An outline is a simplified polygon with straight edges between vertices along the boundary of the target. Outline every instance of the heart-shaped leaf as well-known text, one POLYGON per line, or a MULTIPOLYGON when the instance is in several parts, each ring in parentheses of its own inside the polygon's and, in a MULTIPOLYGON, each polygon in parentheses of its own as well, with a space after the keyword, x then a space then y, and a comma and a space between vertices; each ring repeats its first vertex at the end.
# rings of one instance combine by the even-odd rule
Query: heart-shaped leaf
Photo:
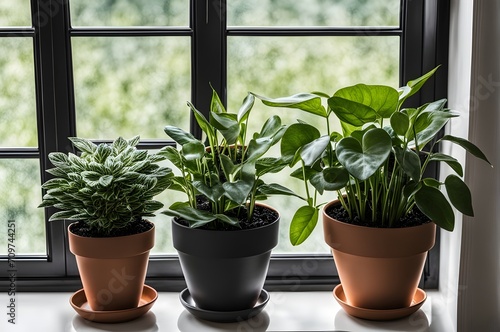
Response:
POLYGON ((339 190, 345 187, 349 179, 349 174, 345 168, 337 166, 335 167, 329 167, 324 169, 320 172, 313 174, 310 178, 310 182, 316 189, 321 195, 325 190, 330 191, 339 190))
POLYGON ((191 142, 183 145, 182 148, 181 152, 185 159, 189 161, 201 159, 204 155, 205 151, 205 147, 204 146, 201 142, 197 141, 193 142, 191 142))
POLYGON ((400 112, 397 112, 393 113, 390 119, 391 126, 394 131, 397 135, 403 136, 407 133, 410 123, 409 117, 405 114, 400 112))
POLYGON ((392 147, 391 138, 385 130, 379 128, 375 128, 368 131, 363 135, 362 144, 356 139, 352 137, 345 137, 337 144, 336 153, 339 161, 348 171, 351 175, 360 180, 365 180, 375 173, 388 157, 392 147))
POLYGON ((287 157, 294 157, 299 149, 311 142, 320 137, 320 133, 318 129, 311 125, 302 123, 296 123, 289 126, 285 132, 281 140, 281 152, 282 156, 287 157))
POLYGON ((421 168, 420 159, 418 155, 413 151, 409 149, 404 150, 399 146, 395 146, 394 148, 396 159, 399 164, 402 168, 405 173, 411 178, 416 181, 419 181, 421 176, 421 168))
POLYGON ((226 182, 222 184, 225 191, 224 195, 230 199, 238 204, 242 204, 246 201, 251 190, 253 186, 253 183, 247 181, 241 180, 233 182, 226 182))
POLYGON ((331 110, 336 114, 340 121, 348 124, 355 127, 360 127, 367 123, 371 123, 377 120, 378 116, 377 112, 372 108, 361 103, 342 98, 340 97, 334 96, 328 99, 328 104, 331 110))
POLYGON ((380 85, 374 85, 356 84, 356 85, 343 88, 337 91, 334 95, 335 97, 339 97, 368 106, 376 112, 380 118, 388 118, 395 112, 397 108, 399 95, 396 89, 388 86, 380 85))

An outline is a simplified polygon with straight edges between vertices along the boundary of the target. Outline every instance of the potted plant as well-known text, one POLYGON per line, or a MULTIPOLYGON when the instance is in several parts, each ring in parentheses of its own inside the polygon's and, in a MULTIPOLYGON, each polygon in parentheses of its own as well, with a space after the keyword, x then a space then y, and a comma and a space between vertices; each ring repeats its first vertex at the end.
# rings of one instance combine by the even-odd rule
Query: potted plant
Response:
POLYGON ((315 127, 302 121, 289 126, 281 141, 282 161, 292 166, 300 163, 299 168, 291 174, 305 182, 307 190, 305 199, 308 204, 299 208, 292 220, 290 233, 292 245, 300 244, 310 235, 317 222, 321 204, 316 201, 317 194, 328 190, 337 191, 338 199, 326 205, 323 210, 323 222, 325 241, 331 247, 341 282, 334 291, 351 314, 366 318, 377 319, 393 318, 412 313, 407 308, 419 309, 411 303, 416 293, 427 252, 434 244, 435 224, 450 232, 454 227, 454 214, 452 206, 464 214, 473 215, 470 190, 462 180, 463 168, 456 159, 434 149, 443 140, 459 145, 475 156, 488 162, 484 154, 471 142, 451 135, 437 136, 447 122, 458 115, 445 107, 446 99, 434 101, 415 108, 403 108, 405 100, 417 92, 438 68, 436 68, 421 77, 411 81, 398 90, 388 86, 359 84, 340 89, 331 96, 321 92, 299 94, 294 96, 274 99, 258 96, 268 106, 294 108, 317 115, 325 119, 327 132, 323 134, 315 127), (424 175, 428 165, 437 162, 447 163, 457 175, 451 174, 442 182, 424 175), (341 132, 333 131, 330 117, 334 114, 340 122, 341 132), (327 99, 327 107, 323 106, 322 98, 327 99), (446 190, 446 197, 440 189, 443 185, 446 190))
POLYGON ((154 216, 154 212, 164 205, 152 199, 167 188, 173 175, 170 168, 158 166, 158 162, 165 159, 162 155, 138 150, 139 135, 129 140, 120 137, 111 144, 104 143, 97 145, 83 138, 69 138, 81 154, 54 152, 49 154, 49 159, 55 167, 47 171, 54 176, 41 186, 47 191, 39 207, 55 207, 60 211, 53 213, 49 220, 73 220, 68 229, 69 249, 75 255, 86 298, 90 307, 94 312, 127 310, 138 306, 143 291, 149 253, 154 244, 154 224, 144 218, 154 216))
MULTIPOLYGON (((179 170, 180 175, 173 177, 170 188, 185 193, 188 200, 173 203, 164 213, 174 217, 172 221, 173 244, 178 253, 190 296, 199 310, 215 313, 207 319, 218 320, 234 320, 243 318, 222 313, 250 310, 255 306, 261 294, 268 267, 271 251, 278 243, 279 214, 276 210, 257 202, 272 194, 294 194, 289 190, 277 184, 266 184, 261 177, 266 174, 278 171, 284 167, 275 167, 275 158, 264 158, 264 154, 279 141, 285 129, 279 117, 274 116, 265 121, 261 131, 250 136, 247 132, 249 115, 254 103, 253 94, 246 97, 238 113, 231 113, 226 110, 214 89, 208 119, 190 103, 188 104, 198 124, 206 137, 199 139, 177 127, 166 126, 165 131, 181 148, 167 147, 160 152, 179 170)), ((244 318, 250 317, 243 313, 244 318)))

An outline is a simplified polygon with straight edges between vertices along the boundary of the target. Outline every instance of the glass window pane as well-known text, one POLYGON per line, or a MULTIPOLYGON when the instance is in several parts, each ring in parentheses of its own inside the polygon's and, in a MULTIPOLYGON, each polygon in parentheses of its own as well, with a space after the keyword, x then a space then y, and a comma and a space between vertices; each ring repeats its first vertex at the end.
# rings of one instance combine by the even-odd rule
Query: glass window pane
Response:
POLYGON ((37 141, 34 68, 33 57, 33 42, 31 38, 13 37, 7 38, 0 38, 0 71, 1 75, 0 82, 0 146, 5 147, 17 147, 38 146, 37 141))
POLYGON ((8 243, 13 243, 15 246, 16 255, 33 254, 46 254, 46 238, 44 216, 44 209, 36 208, 41 202, 42 193, 40 185, 39 159, 0 159, 0 207, 0 224, 3 228, 0 232, 0 256, 5 255, 8 251, 8 243), (12 237, 8 236, 9 221, 14 221, 15 225, 15 236, 14 241, 9 241, 12 237))
POLYGON ((75 26, 189 26, 189 0, 150 0, 146 1, 142 0, 94 0, 90 1, 86 0, 71 0, 70 3, 72 25, 75 26))
POLYGON ((300 0, 282 0, 278 1, 272 0, 229 0, 227 4, 227 18, 229 26, 399 26, 400 8, 400 0, 300 0))
POLYGON ((169 124, 181 127, 189 131, 189 108, 185 105, 190 98, 191 75, 190 70, 190 37, 141 37, 105 38, 77 37, 72 39, 77 126, 77 132, 79 136, 95 139, 113 139, 119 136, 130 137, 140 134, 142 138, 168 138, 163 131, 164 125, 169 124))
MULTIPOLYGON (((236 113, 242 100, 248 91, 274 98, 304 92, 321 91, 331 95, 339 88, 357 83, 378 84, 386 84, 395 87, 399 87, 399 37, 232 37, 228 38, 228 108, 236 113)), ((276 197, 269 201, 270 205, 278 207, 282 217, 280 242, 274 253, 287 252, 320 252, 327 253, 329 249, 324 243, 320 220, 312 236, 298 247, 292 247, 289 242, 289 224, 294 212, 303 202, 296 198, 276 197)), ((267 107, 257 100, 250 116, 256 120, 260 114, 265 114, 265 119, 273 114, 279 115, 285 124, 293 123, 299 118, 315 125, 325 134, 326 122, 317 117, 295 110, 281 110, 267 107)), ((278 174, 280 179, 274 173, 268 181, 277 182, 303 195, 303 183, 288 176, 292 169, 286 169, 278 174)), ((320 198, 318 202, 326 202, 334 198, 333 192, 320 198)), ((258 130, 262 124, 253 122, 254 127, 250 128, 251 133, 258 130)), ((331 120, 333 124, 340 131, 338 124, 331 120)), ((273 152, 279 154, 279 147, 273 152)))
POLYGON ((2 0, 0 3, 0 27, 17 26, 31 26, 31 11, 30 0, 2 0))

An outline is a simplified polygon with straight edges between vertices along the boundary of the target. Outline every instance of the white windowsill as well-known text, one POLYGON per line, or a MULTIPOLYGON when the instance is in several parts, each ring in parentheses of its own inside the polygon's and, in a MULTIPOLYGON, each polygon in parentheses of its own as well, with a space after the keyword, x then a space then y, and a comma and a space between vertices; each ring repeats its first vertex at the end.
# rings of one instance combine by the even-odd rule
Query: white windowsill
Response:
POLYGON ((117 324, 100 324, 87 321, 78 316, 69 303, 70 293, 16 293, 16 325, 8 324, 7 307, 9 299, 6 293, 0 294, 1 314, 0 331, 44 331, 59 332, 124 331, 144 332, 163 331, 169 332, 176 331, 186 332, 213 331, 326 331, 352 331, 359 332, 370 331, 431 331, 448 332, 451 325, 439 292, 429 291, 427 299, 421 309, 411 316, 400 320, 387 322, 375 322, 357 319, 347 315, 334 300, 331 292, 271 292, 270 301, 262 313, 246 322, 224 324, 207 322, 196 318, 187 312, 179 302, 178 293, 170 292, 160 292, 157 300, 150 312, 135 321, 117 324))

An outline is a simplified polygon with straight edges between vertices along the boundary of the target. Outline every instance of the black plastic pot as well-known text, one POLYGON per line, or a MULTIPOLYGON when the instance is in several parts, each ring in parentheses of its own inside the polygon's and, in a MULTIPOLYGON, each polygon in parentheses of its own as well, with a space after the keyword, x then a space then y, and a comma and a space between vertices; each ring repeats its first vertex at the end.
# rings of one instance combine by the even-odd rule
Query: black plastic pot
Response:
POLYGON ((181 266, 190 293, 197 306, 202 309, 214 311, 232 311, 248 309, 253 307, 257 301, 262 290, 268 269, 271 251, 278 244, 279 228, 279 215, 277 220, 267 226, 246 230, 224 231, 192 229, 176 222, 175 217, 172 221, 173 244, 178 252, 181 266))

